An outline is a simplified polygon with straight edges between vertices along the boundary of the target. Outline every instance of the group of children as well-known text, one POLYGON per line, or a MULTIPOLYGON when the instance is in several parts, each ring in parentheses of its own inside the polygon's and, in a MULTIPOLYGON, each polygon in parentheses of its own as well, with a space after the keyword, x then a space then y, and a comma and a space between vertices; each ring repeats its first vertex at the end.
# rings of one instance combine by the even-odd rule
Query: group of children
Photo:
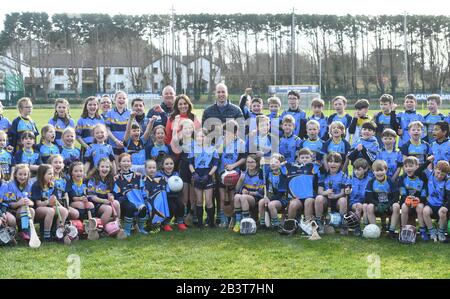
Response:
MULTIPOLYGON (((146 206, 136 203, 130 195, 137 189, 147 201, 163 190, 167 191, 168 213, 158 225, 163 231, 172 231, 172 220, 181 232, 191 226, 231 228, 239 233, 241 220, 250 217, 259 220, 261 229, 266 227, 264 212, 269 211, 271 227, 280 227, 279 213, 285 219, 315 220, 322 234, 329 218, 328 211, 340 214, 342 220, 337 226, 342 234, 349 234, 345 218, 351 210, 357 217, 358 225, 352 227, 357 235, 361 234, 360 224, 376 224, 376 217, 381 217, 383 226, 389 216, 388 234, 393 238, 400 223, 400 228, 418 219, 421 239, 446 240, 448 206, 450 199, 450 165, 449 118, 439 112, 441 100, 438 94, 428 97, 428 114, 423 116, 416 112, 416 100, 413 94, 405 97, 404 112, 396 113, 393 97, 386 94, 380 97, 381 111, 371 118, 368 100, 358 100, 355 105, 356 112, 353 117, 346 113, 347 100, 341 95, 331 101, 336 112, 327 117, 323 114, 324 100, 316 99, 311 102, 312 115, 308 117, 300 107, 300 95, 294 91, 288 93, 288 109, 282 112, 280 99, 273 97, 268 99, 269 115, 263 115, 264 102, 259 98, 250 99, 242 111, 246 119, 245 138, 239 138, 239 120, 228 120, 223 126, 223 136, 212 141, 207 130, 198 127, 192 119, 175 117, 171 141, 166 137, 166 128, 162 125, 154 126, 157 116, 146 119, 143 99, 132 99, 130 110, 126 92, 118 91, 112 100, 108 96, 86 98, 81 115, 77 123, 70 117, 68 100, 56 99, 54 116, 39 131, 31 116, 33 105, 29 98, 21 98, 17 104, 19 115, 11 124, 4 116, 0 117, 0 166, 2 178, 0 189, 0 221, 2 226, 18 227, 22 239, 29 239, 30 219, 40 223, 42 240, 53 241, 55 227, 69 220, 86 219, 89 215, 100 218, 105 226, 117 217, 122 220, 124 232, 129 237, 134 227, 137 232, 147 235, 153 214, 146 206), (181 191, 173 192, 167 187, 171 176, 180 176, 184 183, 181 191), (238 175, 237 183, 230 185, 226 176, 238 175), (433 227, 432 218, 438 220, 438 230, 433 227), (74 145, 77 140, 81 148, 74 145)), ((175 99, 174 108, 187 104, 192 112, 192 104, 185 94, 175 99)))

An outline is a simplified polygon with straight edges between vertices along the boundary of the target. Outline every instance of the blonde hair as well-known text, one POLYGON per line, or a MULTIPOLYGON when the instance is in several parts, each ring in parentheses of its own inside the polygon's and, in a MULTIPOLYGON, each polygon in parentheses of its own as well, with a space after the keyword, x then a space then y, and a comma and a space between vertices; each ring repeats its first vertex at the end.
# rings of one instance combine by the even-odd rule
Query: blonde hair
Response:
POLYGON ((19 99, 17 103, 17 109, 20 111, 21 110, 23 105, 22 104, 26 102, 33 104, 32 103, 32 102, 30 98, 28 97, 23 97, 19 99))
POLYGON ((377 160, 373 163, 372 168, 373 171, 386 170, 387 172, 388 168, 387 163, 383 160, 377 160))
POLYGON ((409 123, 408 128, 408 130, 412 128, 414 126, 420 127, 422 129, 424 128, 424 124, 423 126, 422 122, 418 121, 411 121, 413 122, 409 123))

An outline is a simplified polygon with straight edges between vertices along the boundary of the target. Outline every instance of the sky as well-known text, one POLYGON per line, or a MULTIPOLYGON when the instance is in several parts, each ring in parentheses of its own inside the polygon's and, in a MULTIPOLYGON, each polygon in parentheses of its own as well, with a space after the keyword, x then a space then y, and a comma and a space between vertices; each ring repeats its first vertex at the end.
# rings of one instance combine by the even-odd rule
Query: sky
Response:
POLYGON ((3 0, 0 6, 0 29, 2 31, 5 14, 13 12, 23 12, 27 11, 40 12, 44 11, 51 15, 55 13, 107 13, 112 15, 117 14, 160 14, 169 13, 173 4, 176 14, 203 13, 221 13, 225 14, 240 13, 289 13, 294 7, 297 14, 334 14, 341 15, 350 14, 354 15, 359 14, 375 15, 386 14, 403 14, 405 11, 410 14, 418 14, 439 15, 450 11, 450 1, 442 0, 312 0, 224 0, 220 1, 215 0, 119 0, 27 0, 3 0))

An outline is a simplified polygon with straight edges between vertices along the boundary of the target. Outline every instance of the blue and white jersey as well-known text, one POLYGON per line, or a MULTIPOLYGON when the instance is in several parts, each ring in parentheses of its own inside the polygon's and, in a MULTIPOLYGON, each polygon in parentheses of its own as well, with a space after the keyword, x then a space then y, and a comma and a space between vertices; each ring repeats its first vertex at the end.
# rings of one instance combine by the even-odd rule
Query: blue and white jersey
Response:
POLYGON ((281 120, 287 115, 291 115, 293 116, 295 120, 295 124, 294 135, 300 136, 301 124, 302 123, 301 120, 306 120, 306 112, 299 108, 297 110, 293 110, 289 109, 282 112, 281 117, 280 115, 281 120))
POLYGON ((426 182, 423 181, 420 177, 416 176, 410 177, 405 173, 399 178, 399 182, 400 194, 402 198, 403 199, 407 197, 408 196, 413 196, 417 197, 421 199, 421 201, 425 200, 427 195, 427 189, 426 182))
POLYGON ((387 175, 388 177, 392 177, 399 167, 402 167, 403 163, 403 157, 402 153, 398 150, 389 151, 385 150, 380 151, 375 159, 384 160, 387 164, 388 168, 387 175))
POLYGON ((375 178, 370 179, 367 185, 366 190, 365 203, 372 203, 377 206, 379 203, 383 204, 387 204, 391 205, 398 200, 398 186, 389 178, 385 177, 384 181, 379 181, 375 178))
POLYGON ((348 141, 342 138, 339 142, 335 142, 331 137, 330 139, 325 142, 324 143, 320 154, 325 155, 331 152, 338 152, 341 156, 344 162, 346 159, 346 157, 349 152, 351 147, 348 141))
POLYGON ((313 115, 308 118, 307 121, 311 120, 315 120, 318 122, 319 122, 320 127, 318 128, 320 129, 319 134, 319 138, 325 140, 329 139, 328 138, 328 136, 326 136, 328 131, 328 120, 326 116, 322 113, 322 115, 318 117, 318 116, 313 115))
POLYGON ((26 131, 30 131, 34 133, 35 137, 35 140, 39 133, 36 124, 31 118, 24 118, 20 116, 13 120, 10 129, 8 133, 9 139, 9 144, 15 148, 15 150, 18 150, 18 146, 20 143, 22 133, 26 131))
MULTIPOLYGON (((236 137, 232 142, 223 142, 222 145, 222 151, 221 151, 218 169, 218 174, 224 171, 226 165, 233 164, 240 160, 240 159, 245 158, 245 149, 246 145, 244 141, 236 137)), ((235 170, 239 171, 239 168, 235 169, 235 170)))
POLYGON ((42 164, 42 161, 39 152, 35 152, 33 149, 29 150, 24 149, 22 150, 17 151, 14 157, 14 165, 24 163, 22 164, 34 165, 38 165, 42 164))
POLYGON ((39 143, 37 147, 37 151, 38 151, 41 157, 42 163, 47 163, 48 158, 52 155, 55 154, 60 154, 60 152, 59 147, 55 144, 52 143, 50 144, 39 143))
POLYGON ((169 188, 167 183, 169 178, 173 176, 180 176, 178 172, 177 171, 173 171, 172 174, 168 174, 162 170, 160 170, 155 174, 155 178, 162 178, 162 180, 160 180, 160 183, 161 187, 165 188, 165 191, 166 189, 168 195, 172 195, 171 194, 178 196, 178 194, 181 192, 171 192, 170 188, 169 188))
POLYGON ((93 137, 93 133, 92 131, 95 125, 100 124, 105 124, 105 123, 102 117, 98 118, 89 118, 91 117, 82 118, 80 117, 77 122, 76 129, 76 133, 77 137, 80 137, 85 143, 89 145, 93 143, 94 141, 93 137))
POLYGON ((323 187, 324 189, 325 190, 332 189, 334 194, 342 193, 342 189, 344 189, 348 181, 348 178, 346 174, 341 171, 339 171, 339 172, 335 174, 331 174, 327 173, 323 175, 319 176, 319 187, 323 187))
POLYGON ((267 193, 267 197, 271 200, 286 200, 287 197, 288 181, 286 174, 286 167, 281 167, 277 174, 270 168, 266 173, 265 181, 267 193))
POLYGON ((146 153, 144 139, 140 138, 136 141, 135 141, 130 138, 124 145, 125 147, 125 152, 130 154, 131 155, 132 165, 144 165, 146 160, 146 153))
POLYGON ((410 140, 410 136, 408 132, 408 126, 411 122, 416 121, 424 122, 424 118, 421 114, 417 113, 414 109, 414 111, 407 111, 401 112, 397 114, 397 120, 400 125, 401 130, 402 129, 403 133, 399 140, 399 147, 403 146, 403 144, 404 144, 410 140))
POLYGON ((434 175, 435 173, 426 168, 425 173, 428 179, 427 186, 428 191, 427 204, 436 207, 444 206, 445 202, 446 193, 450 192, 450 185, 447 180, 438 181, 434 175))
POLYGON ((296 163, 287 163, 286 168, 289 190, 288 198, 294 198, 296 197, 302 200, 309 198, 313 198, 317 195, 318 185, 318 172, 319 172, 317 164, 313 163, 300 164, 296 163), (297 188, 292 187, 292 183, 297 188))
POLYGON ((11 124, 10 120, 2 115, 0 115, 0 130, 5 131, 7 134, 11 126, 11 124))
MULTIPOLYGON (((53 195, 57 196, 57 191, 55 187, 54 186, 48 187, 44 190, 40 185, 38 181, 37 181, 35 182, 34 182, 31 188, 31 200, 36 204, 38 200, 41 201, 48 200, 53 195)), ((61 199, 57 197, 58 201, 59 200, 61 199)))
POLYGON ((249 137, 248 136, 246 142, 247 152, 250 153, 255 153, 258 151, 260 151, 264 153, 264 157, 270 157, 272 152, 272 143, 270 135, 263 136, 259 135, 255 136, 249 137))
POLYGON ((56 190, 56 195, 58 199, 62 199, 66 192, 66 186, 67 182, 65 178, 61 177, 57 177, 59 178, 54 178, 54 186, 56 190))
POLYGON ((261 171, 256 173, 257 174, 251 175, 247 172, 249 171, 244 171, 244 178, 242 186, 239 191, 241 194, 244 188, 250 192, 258 192, 259 195, 256 197, 262 198, 264 194, 264 178, 261 171))
POLYGON ((107 158, 111 161, 114 161, 114 154, 111 145, 107 144, 103 144, 93 143, 90 148, 87 149, 84 158, 84 162, 89 162, 95 166, 93 167, 98 167, 98 165, 99 161, 103 158, 107 158))
POLYGON ((88 189, 86 183, 82 180, 79 182, 75 182, 71 179, 69 179, 66 184, 66 193, 68 194, 70 202, 72 202, 74 197, 78 197, 87 196, 87 191, 88 189))
POLYGON ((425 141, 426 141, 430 144, 435 141, 434 137, 433 136, 433 132, 434 126, 437 122, 445 120, 445 116, 441 113, 437 114, 433 114, 429 113, 424 116, 424 120, 423 124, 425 125, 425 141))
POLYGON ((13 163, 13 158, 12 154, 4 149, 0 149, 0 166, 3 172, 3 175, 7 177, 5 178, 9 178, 11 173, 11 167, 13 163))
POLYGON ((408 156, 414 156, 418 158, 419 159, 419 163, 421 164, 425 163, 426 159, 430 152, 430 147, 428 143, 424 141, 419 141, 419 143, 417 144, 413 144, 410 140, 404 144, 400 149, 403 155, 408 156))
POLYGON ((319 138, 315 140, 306 139, 302 142, 301 147, 302 148, 306 148, 310 149, 313 153, 313 161, 316 162, 316 161, 319 162, 322 160, 322 149, 325 142, 321 139, 319 138))
MULTIPOLYGON (((376 137, 372 136, 374 137, 368 138, 370 139, 357 138, 353 144, 351 148, 356 149, 360 143, 364 147, 362 148, 366 149, 367 153, 371 160, 375 160, 378 155, 380 151, 380 148, 376 137)), ((360 151, 357 156, 359 158, 364 158, 364 157, 360 151)))
POLYGON ((7 184, 6 189, 3 189, 4 193, 2 194, 4 202, 8 204, 11 210, 10 203, 12 202, 16 202, 20 200, 22 198, 27 198, 31 200, 31 188, 32 184, 30 183, 27 184, 23 187, 17 186, 16 182, 17 181, 13 180, 8 183, 7 184))
POLYGON ((437 140, 432 143, 430 149, 430 155, 434 155, 434 165, 436 165, 438 161, 443 160, 449 162, 450 160, 450 141, 447 137, 443 142, 438 142, 437 140))
POLYGON ((348 178, 347 182, 347 186, 351 187, 351 192, 349 197, 350 203, 350 205, 349 210, 353 204, 360 203, 364 203, 366 188, 368 183, 371 178, 369 175, 366 175, 362 178, 361 179, 353 175, 352 177, 348 178))
POLYGON ((279 153, 283 155, 288 163, 294 163, 296 159, 296 153, 301 149, 302 141, 299 137, 293 134, 289 135, 288 137, 284 135, 283 134, 280 138, 279 145, 279 153))
POLYGON ((96 196, 102 199, 108 199, 108 194, 113 192, 113 186, 108 185, 108 183, 104 181, 95 179, 96 178, 90 178, 87 184, 87 195, 90 196, 96 196))
POLYGON ((80 149, 74 146, 71 148, 63 145, 59 148, 61 156, 63 157, 63 160, 66 167, 69 167, 71 163, 75 162, 76 161, 81 161, 81 153, 80 149))
MULTIPOLYGON (((127 123, 130 116, 131 111, 125 108, 122 112, 119 112, 116 107, 115 108, 107 112, 105 120, 105 125, 109 128, 111 132, 118 140, 122 141, 124 140, 127 123)), ((110 138, 109 141, 110 145, 114 148, 118 145, 110 138)))
POLYGON ((146 159, 152 159, 156 161, 160 161, 163 156, 168 155, 172 155, 171 147, 170 146, 165 144, 161 144, 149 143, 145 148, 145 155, 146 159))
POLYGON ((345 127, 347 129, 349 128, 352 121, 352 117, 348 114, 342 115, 344 116, 340 116, 336 113, 332 113, 328 118, 328 125, 329 125, 334 121, 338 121, 342 123, 345 127))
POLYGON ((48 123, 54 126, 55 128, 56 135, 55 137, 55 141, 58 146, 62 146, 62 139, 61 141, 63 131, 67 128, 71 127, 75 129, 75 124, 72 118, 69 118, 68 121, 58 117, 57 119, 51 118, 48 123))
POLYGON ((189 163, 193 166, 197 173, 201 169, 209 171, 213 166, 218 166, 219 160, 219 156, 217 150, 212 146, 206 147, 202 147, 195 143, 194 146, 194 151, 188 154, 189 163))

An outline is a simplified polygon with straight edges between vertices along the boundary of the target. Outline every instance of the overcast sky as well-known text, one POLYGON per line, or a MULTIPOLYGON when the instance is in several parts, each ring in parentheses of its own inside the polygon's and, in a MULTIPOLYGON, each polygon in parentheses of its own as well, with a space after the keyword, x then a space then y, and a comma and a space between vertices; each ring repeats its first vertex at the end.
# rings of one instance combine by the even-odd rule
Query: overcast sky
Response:
POLYGON ((173 4, 177 14, 200 13, 284 13, 291 12, 294 6, 297 14, 319 14, 368 14, 372 15, 389 14, 402 14, 406 12, 412 14, 427 14, 431 15, 450 14, 450 1, 440 0, 270 0, 226 0, 222 1, 210 0, 102 0, 2 0, 0 6, 0 30, 2 30, 5 14, 15 12, 33 11, 38 12, 44 11, 51 15, 55 13, 108 13, 112 15, 121 13, 126 14, 158 14, 169 13, 173 4))

